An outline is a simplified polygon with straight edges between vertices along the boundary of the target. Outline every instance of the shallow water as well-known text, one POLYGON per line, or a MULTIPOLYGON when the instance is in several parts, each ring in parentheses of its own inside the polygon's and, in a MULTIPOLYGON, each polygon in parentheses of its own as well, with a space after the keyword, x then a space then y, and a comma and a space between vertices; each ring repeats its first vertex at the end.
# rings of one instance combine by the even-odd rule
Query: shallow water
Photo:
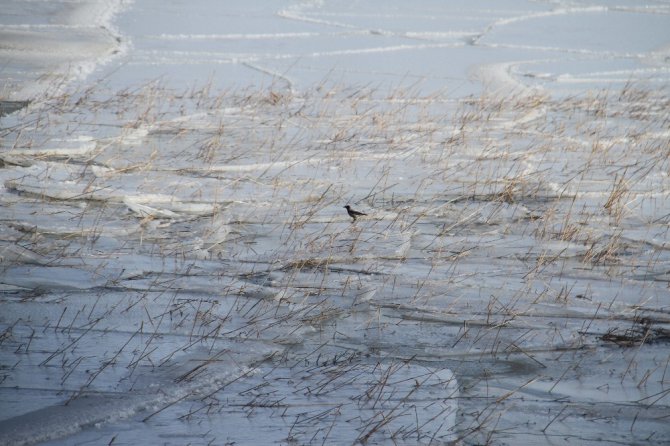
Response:
MULTIPOLYGON (((61 73, 61 84, 20 111, 2 118, 1 329, 0 439, 7 444, 362 443, 623 444, 667 443, 670 184, 668 64, 661 56, 667 41, 667 4, 479 2, 421 5, 410 10, 405 3, 371 4, 287 2, 273 11, 261 3, 178 5, 139 1, 128 5, 106 24, 120 37, 115 58, 81 58, 99 67, 84 79, 61 73), (615 38, 619 28, 645 31, 622 47, 615 38), (347 204, 370 214, 352 223, 342 207, 347 204)), ((30 75, 16 91, 33 91, 30 75)))

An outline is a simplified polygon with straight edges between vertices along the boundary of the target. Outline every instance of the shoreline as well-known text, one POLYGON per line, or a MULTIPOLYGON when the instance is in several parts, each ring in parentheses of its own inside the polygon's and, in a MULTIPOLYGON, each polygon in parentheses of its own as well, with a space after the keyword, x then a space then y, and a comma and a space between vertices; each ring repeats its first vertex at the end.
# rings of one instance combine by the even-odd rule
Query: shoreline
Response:
POLYGON ((115 17, 131 3, 126 0, 116 0, 109 2, 89 0, 79 3, 54 2, 36 14, 32 2, 13 2, 13 8, 4 15, 4 23, 0 23, 0 39, 3 43, 0 49, 0 56, 5 62, 4 68, 0 73, 0 80, 4 85, 0 98, 6 103, 36 102, 58 94, 74 83, 85 79, 98 68, 128 51, 128 43, 119 33, 114 24, 115 17))

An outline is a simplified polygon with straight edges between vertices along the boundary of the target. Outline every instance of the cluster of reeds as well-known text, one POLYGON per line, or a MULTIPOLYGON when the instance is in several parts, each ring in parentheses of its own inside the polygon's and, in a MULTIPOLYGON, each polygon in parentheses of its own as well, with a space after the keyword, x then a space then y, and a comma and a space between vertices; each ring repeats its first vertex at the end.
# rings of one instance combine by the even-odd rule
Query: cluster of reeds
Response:
MULTIPOLYGON (((33 373, 67 401, 112 390, 141 395, 148 380, 161 383, 163 395, 143 420, 178 420, 193 430, 221 416, 262 417, 281 439, 294 443, 456 442, 496 444, 508 437, 571 435, 568 423, 590 404, 565 390, 577 382, 593 383, 589 368, 611 367, 622 385, 649 390, 658 398, 631 401, 647 423, 656 426, 652 408, 668 405, 667 361, 658 360, 658 348, 668 343, 667 329, 668 214, 668 93, 627 86, 620 92, 605 91, 577 97, 487 97, 455 99, 442 92, 426 96, 410 89, 387 92, 328 84, 301 93, 279 89, 214 91, 211 84, 181 92, 153 83, 112 93, 99 86, 65 94, 18 112, 2 129, 2 245, 3 310, 0 349, 5 365, 3 385, 38 386, 17 376, 33 373), (543 412, 526 423, 518 418, 529 400, 543 412), (349 202, 370 216, 352 222, 341 207, 349 202), (634 320, 646 320, 622 331, 619 327, 634 320)), ((619 431, 624 441, 658 437, 635 420, 619 431)), ((605 434, 608 428, 594 415, 593 430, 605 434)))

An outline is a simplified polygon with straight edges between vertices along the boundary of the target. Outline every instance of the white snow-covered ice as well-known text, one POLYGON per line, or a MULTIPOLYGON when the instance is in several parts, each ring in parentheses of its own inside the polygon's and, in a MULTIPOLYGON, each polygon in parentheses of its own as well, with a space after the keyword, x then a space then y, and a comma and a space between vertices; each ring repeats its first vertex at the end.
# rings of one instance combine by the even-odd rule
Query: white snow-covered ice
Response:
POLYGON ((561 444, 669 444, 670 336, 670 4, 666 1, 530 0, 400 1, 159 2, 155 0, 51 2, 0 1, 1 106, 0 122, 0 444, 561 444), (352 223, 343 207, 346 203, 369 214, 352 223))

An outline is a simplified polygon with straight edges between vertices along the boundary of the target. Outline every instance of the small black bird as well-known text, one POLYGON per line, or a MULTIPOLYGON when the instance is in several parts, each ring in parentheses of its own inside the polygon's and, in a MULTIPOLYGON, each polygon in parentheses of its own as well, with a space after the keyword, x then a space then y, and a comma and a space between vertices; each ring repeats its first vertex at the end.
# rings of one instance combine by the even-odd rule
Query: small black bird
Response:
POLYGON ((346 209, 349 216, 352 217, 353 221, 355 222, 358 216, 365 216, 368 214, 351 209, 352 208, 348 205, 344 206, 345 210, 346 209))

